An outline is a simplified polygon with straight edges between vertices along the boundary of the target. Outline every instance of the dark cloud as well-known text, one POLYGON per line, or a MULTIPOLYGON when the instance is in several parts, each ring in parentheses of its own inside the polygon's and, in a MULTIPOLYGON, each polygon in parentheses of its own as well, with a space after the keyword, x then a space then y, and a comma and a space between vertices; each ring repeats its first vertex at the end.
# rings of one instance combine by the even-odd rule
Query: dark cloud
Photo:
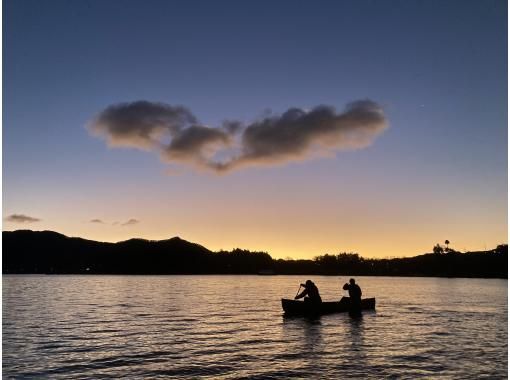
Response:
POLYGON ((343 112, 337 112, 333 106, 319 106, 309 110, 291 108, 281 115, 267 115, 261 119, 248 124, 233 120, 225 121, 218 129, 201 125, 190 111, 183 107, 143 101, 110 106, 103 111, 89 124, 89 128, 93 133, 106 139, 110 145, 134 147, 152 150, 158 153, 164 162, 189 164, 193 166, 218 172, 225 172, 247 166, 272 165, 304 160, 319 156, 331 155, 343 150, 361 149, 371 145, 377 136, 388 127, 382 108, 375 101, 363 100, 348 104, 343 112))
POLYGON ((232 135, 242 130, 243 126, 241 122, 233 120, 223 121, 222 127, 227 133, 232 135))
POLYGON ((169 144, 164 150, 163 157, 170 161, 177 161, 194 163, 198 165, 206 165, 212 160, 215 153, 219 150, 230 145, 232 138, 228 133, 223 130, 194 125, 185 129, 176 134, 169 144))
POLYGON ((156 103, 145 101, 139 101, 132 103, 123 103, 109 106, 98 115, 88 126, 92 133, 105 138, 111 146, 124 146, 148 149, 157 148, 162 140, 169 137, 173 137, 183 128, 196 122, 194 116, 185 108, 181 106, 173 106, 161 103, 156 103))
POLYGON ((347 150, 363 148, 371 144, 376 136, 386 128, 386 122, 382 110, 376 103, 369 101, 360 101, 348 105, 344 113, 337 113, 333 107, 319 106, 307 111, 297 108, 290 109, 280 116, 274 117, 268 117, 258 122, 253 123, 244 130, 242 137, 242 154, 227 164, 226 168, 244 165, 279 163, 306 159, 316 155, 326 155, 341 150, 347 150))
POLYGON ((125 226, 134 225, 140 223, 140 221, 136 219, 134 219, 132 218, 125 222, 120 225, 125 226))
POLYGON ((6 217, 5 220, 9 222, 18 223, 32 223, 41 221, 41 219, 32 217, 26 215, 20 214, 13 214, 6 217))
POLYGON ((104 224, 104 222, 100 219, 94 219, 90 220, 90 223, 104 224))

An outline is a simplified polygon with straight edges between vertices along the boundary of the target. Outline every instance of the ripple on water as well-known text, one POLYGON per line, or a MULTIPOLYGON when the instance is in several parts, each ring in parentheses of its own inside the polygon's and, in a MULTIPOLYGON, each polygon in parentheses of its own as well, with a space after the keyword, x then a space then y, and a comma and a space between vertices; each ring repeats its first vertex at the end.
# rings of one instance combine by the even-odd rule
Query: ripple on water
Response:
MULTIPOLYGON (((361 320, 353 320, 343 313, 315 319, 282 317, 280 297, 295 294, 295 284, 302 279, 292 276, 31 276, 3 276, 3 373, 6 378, 213 378, 236 379, 335 378, 414 378, 418 377, 475 378, 507 378, 507 281, 457 279, 447 300, 441 293, 448 285, 448 279, 403 279, 364 277, 357 279, 366 295, 378 297, 377 312, 365 313, 361 320)), ((324 299, 337 299, 339 293, 338 278, 318 277, 313 280, 320 288, 324 299)))

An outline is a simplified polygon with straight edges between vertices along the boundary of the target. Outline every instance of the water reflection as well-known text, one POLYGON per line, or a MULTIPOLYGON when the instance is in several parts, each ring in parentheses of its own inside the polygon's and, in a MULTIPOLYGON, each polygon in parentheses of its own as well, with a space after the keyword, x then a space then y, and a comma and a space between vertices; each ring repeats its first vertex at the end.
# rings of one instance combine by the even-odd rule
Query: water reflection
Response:
POLYGON ((358 363, 362 365, 366 364, 367 356, 365 349, 365 329, 364 320, 362 315, 359 316, 346 318, 347 330, 347 337, 349 337, 350 351, 353 356, 353 361, 358 363))
POLYGON ((322 329, 322 324, 319 318, 314 320, 306 320, 303 324, 304 344, 303 348, 306 352, 313 353, 321 352, 323 348, 322 329))
POLYGON ((282 332, 284 337, 293 343, 287 346, 287 359, 292 358, 292 367, 299 371, 300 375, 319 373, 326 370, 328 366, 326 358, 327 345, 324 341, 324 331, 325 327, 320 317, 316 318, 292 317, 283 317, 282 332))
POLYGON ((323 326, 320 317, 311 318, 301 317, 283 316, 283 323, 284 333, 292 335, 298 335, 303 343, 302 348, 307 351, 311 352, 316 350, 322 343, 322 332, 323 326))
MULTIPOLYGON (((458 279, 458 288, 446 302, 437 294, 443 289, 433 286, 437 279, 363 278, 367 294, 378 296, 378 312, 364 312, 362 319, 353 319, 347 313, 327 315, 314 319, 282 317, 280 298, 287 288, 294 290, 295 277, 227 276, 3 276, 3 377, 8 378, 201 378, 386 378, 397 375, 407 378, 442 376, 452 378, 503 378, 507 376, 507 281, 458 279)), ((332 299, 338 292, 338 280, 328 277, 319 279, 325 298, 332 299)))

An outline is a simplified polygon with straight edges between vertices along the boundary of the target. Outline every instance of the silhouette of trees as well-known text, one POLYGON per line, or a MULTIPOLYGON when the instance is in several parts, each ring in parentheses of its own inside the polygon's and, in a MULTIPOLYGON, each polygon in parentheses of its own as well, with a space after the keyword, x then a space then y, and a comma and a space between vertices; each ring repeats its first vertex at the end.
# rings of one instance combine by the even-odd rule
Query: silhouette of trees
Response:
POLYGON ((450 242, 449 240, 445 240, 445 246, 443 246, 438 243, 433 247, 433 253, 440 255, 440 254, 444 254, 459 253, 454 249, 449 247, 450 242))
POLYGON ((92 274, 252 274, 262 273, 318 275, 371 275, 394 276, 492 277, 508 278, 508 244, 500 244, 495 249, 488 251, 461 253, 449 248, 448 254, 444 255, 444 248, 437 243, 434 247, 433 252, 413 257, 376 259, 366 259, 355 253, 324 254, 311 259, 274 259, 266 252, 253 252, 237 248, 231 251, 213 252, 198 244, 188 242, 177 237, 168 240, 154 241, 135 239, 117 243, 106 243, 76 238, 72 238, 50 231, 37 232, 20 230, 12 232, 3 232, 3 273, 92 274))
POLYGON ((440 244, 436 244, 433 248, 434 255, 435 254, 442 254, 444 253, 444 249, 440 244))
POLYGON ((508 255, 508 244, 499 244, 493 251, 494 253, 502 255, 508 255))
POLYGON ((349 253, 343 252, 336 255, 325 254, 314 258, 315 265, 319 270, 322 274, 330 274, 347 273, 346 270, 348 269, 350 273, 355 274, 359 273, 363 266, 364 259, 360 257, 358 253, 349 253))

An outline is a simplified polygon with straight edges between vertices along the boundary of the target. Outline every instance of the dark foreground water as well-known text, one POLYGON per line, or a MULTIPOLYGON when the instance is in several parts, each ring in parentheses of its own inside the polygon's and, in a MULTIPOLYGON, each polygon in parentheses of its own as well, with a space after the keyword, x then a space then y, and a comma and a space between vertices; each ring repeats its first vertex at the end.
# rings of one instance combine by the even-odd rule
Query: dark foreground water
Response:
MULTIPOLYGON (((358 277, 365 296, 377 298, 377 311, 365 313, 361 320, 354 320, 345 314, 324 316, 316 320, 282 317, 280 297, 292 298, 306 277, 286 276, 3 276, 3 378, 134 378, 301 378, 397 378, 436 377, 457 379, 472 378, 506 378, 508 354, 507 337, 507 280, 358 277)), ((340 287, 348 278, 314 276, 324 301, 338 299, 343 292, 340 287)))

